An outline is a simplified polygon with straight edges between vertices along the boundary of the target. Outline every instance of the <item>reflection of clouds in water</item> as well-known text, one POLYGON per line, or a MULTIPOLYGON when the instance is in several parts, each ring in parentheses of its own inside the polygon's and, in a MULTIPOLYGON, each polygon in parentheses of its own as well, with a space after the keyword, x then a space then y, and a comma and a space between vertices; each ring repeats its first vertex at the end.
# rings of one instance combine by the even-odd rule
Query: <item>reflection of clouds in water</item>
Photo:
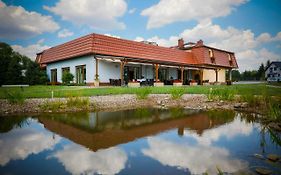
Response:
POLYGON ((114 147, 112 148, 96 151, 98 152, 94 152, 75 144, 71 144, 73 145, 68 145, 63 148, 63 150, 58 151, 51 157, 55 157, 65 166, 66 170, 73 174, 96 174, 94 173, 103 174, 115 174, 119 172, 124 169, 127 161, 127 156, 125 152, 119 148, 114 147))
POLYGON ((232 159, 227 149, 212 146, 198 145, 180 144, 158 138, 148 138, 148 142, 149 148, 142 150, 143 154, 161 162, 164 165, 175 166, 181 168, 187 169, 193 174, 201 174, 207 172, 210 174, 216 174, 217 172, 216 165, 223 171, 228 172, 234 172, 247 166, 247 163, 241 161, 237 159, 232 159))
POLYGON ((48 132, 44 132, 40 130, 33 128, 18 128, 10 131, 11 132, 5 133, 0 135, 0 165, 4 166, 5 165, 11 160, 15 160, 19 159, 23 160, 29 156, 31 154, 37 154, 45 150, 50 149, 59 142, 61 138, 57 136, 53 138, 53 134, 48 132))
POLYGON ((216 128, 205 130, 201 136, 202 137, 199 136, 195 133, 188 130, 185 130, 185 136, 194 138, 200 145, 211 145, 212 143, 213 142, 219 140, 219 138, 224 137, 228 138, 226 139, 231 139, 238 135, 242 135, 249 136, 251 133, 253 129, 253 125, 241 120, 238 116, 233 122, 220 126, 216 128))

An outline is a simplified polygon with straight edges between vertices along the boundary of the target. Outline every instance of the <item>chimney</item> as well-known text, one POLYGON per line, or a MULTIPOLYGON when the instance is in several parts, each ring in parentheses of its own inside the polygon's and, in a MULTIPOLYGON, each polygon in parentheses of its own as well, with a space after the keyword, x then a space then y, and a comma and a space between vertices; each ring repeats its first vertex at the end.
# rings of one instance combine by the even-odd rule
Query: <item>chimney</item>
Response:
POLYGON ((183 49, 184 47, 184 42, 183 38, 180 38, 178 41, 178 47, 179 49, 183 49))
POLYGON ((203 46, 204 44, 203 45, 203 40, 199 39, 201 40, 197 41, 196 46, 203 46))

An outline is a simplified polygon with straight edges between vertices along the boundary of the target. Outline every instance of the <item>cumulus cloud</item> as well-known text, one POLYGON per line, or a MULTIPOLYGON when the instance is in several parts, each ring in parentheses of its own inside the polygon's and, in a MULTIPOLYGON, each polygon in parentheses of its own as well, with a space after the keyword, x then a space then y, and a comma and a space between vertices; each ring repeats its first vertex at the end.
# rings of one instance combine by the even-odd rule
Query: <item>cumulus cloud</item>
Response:
POLYGON ((58 32, 58 36, 59 38, 63 38, 68 37, 73 35, 75 33, 72 32, 67 29, 64 29, 58 32))
POLYGON ((143 10, 141 13, 142 16, 147 16, 148 20, 147 27, 148 29, 161 27, 165 25, 180 21, 186 21, 193 20, 202 21, 218 17, 226 16, 230 14, 236 7, 248 1, 249 0, 225 0, 221 1, 211 0, 205 0, 203 6, 201 1, 193 0, 160 0, 160 2, 148 8, 143 10))
POLYGON ((124 29, 126 25, 122 22, 118 22, 118 18, 123 16, 127 9, 127 3, 123 0, 102 0, 104 1, 96 0, 59 0, 54 7, 44 6, 44 10, 45 9, 55 14, 60 16, 64 20, 69 21, 75 24, 82 25, 86 25, 96 29, 110 30, 111 29, 124 29))
POLYGON ((238 170, 243 169, 247 167, 247 163, 241 160, 233 158, 232 157, 227 149, 213 146, 196 145, 192 145, 188 143, 182 144, 167 140, 159 138, 148 138, 147 143, 148 141, 148 148, 142 150, 143 154, 152 158, 158 161, 162 164, 166 166, 173 166, 182 169, 187 169, 193 174, 202 174, 206 172, 213 174, 217 174, 217 166, 224 171, 230 173, 235 172, 238 170))
POLYGON ((14 45, 10 46, 12 47, 14 51, 19 52, 19 53, 28 57, 32 60, 35 60, 36 56, 36 53, 38 53, 46 49, 50 48, 50 46, 44 45, 44 40, 42 39, 37 42, 37 43, 26 46, 25 47, 20 45, 14 45))
POLYGON ((133 8, 129 10, 128 13, 131 14, 135 13, 136 9, 137 8, 133 8))
POLYGON ((57 158, 59 162, 61 162, 67 171, 73 174, 115 174, 119 173, 123 169, 124 169, 128 158, 126 153, 122 150, 118 148, 114 147, 107 149, 101 150, 94 152, 75 144, 65 146, 62 150, 57 151, 52 157, 57 158))
MULTIPOLYGON (((40 126, 40 129, 30 128, 20 128, 14 129, 7 133, 1 134, 0 137, 0 148, 1 146, 0 153, 0 165, 4 166, 5 165, 12 160, 22 160, 26 159, 29 155, 33 154, 37 154, 45 150, 53 149, 54 146, 59 142, 61 138, 58 136, 54 137, 52 133, 42 131, 43 126, 40 126)), ((31 124, 34 121, 30 120, 31 124)))
POLYGON ((266 33, 261 34, 257 38, 251 30, 247 29, 239 29, 232 27, 222 28, 221 26, 214 24, 209 20, 199 22, 195 27, 185 30, 177 36, 172 36, 167 39, 161 38, 156 36, 146 39, 139 37, 135 39, 149 40, 156 42, 160 45, 165 46, 172 46, 177 45, 177 40, 180 38, 184 38, 185 41, 191 41, 195 42, 201 39, 204 41, 204 44, 215 47, 235 52, 239 67, 240 71, 256 69, 262 62, 266 62, 269 58, 272 61, 281 60, 281 56, 267 49, 263 48, 263 43, 266 42, 281 41, 281 32, 278 33, 273 37, 266 33))
POLYGON ((46 16, 36 12, 32 11, 30 12, 25 10, 23 7, 19 6, 8 6, 3 2, 0 0, 0 19, 1 23, 0 28, 0 38, 13 39, 21 38, 25 38, 33 36, 44 33, 45 32, 53 32, 59 29, 59 25, 53 20, 51 16, 46 16))

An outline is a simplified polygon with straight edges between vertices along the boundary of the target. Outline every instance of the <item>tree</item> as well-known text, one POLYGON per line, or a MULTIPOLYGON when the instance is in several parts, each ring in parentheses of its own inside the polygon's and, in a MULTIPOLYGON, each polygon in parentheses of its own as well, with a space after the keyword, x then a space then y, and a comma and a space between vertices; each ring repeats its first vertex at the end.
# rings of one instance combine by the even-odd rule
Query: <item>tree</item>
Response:
POLYGON ((65 84, 70 84, 71 80, 72 82, 74 78, 74 75, 67 71, 68 72, 64 72, 62 76, 62 82, 65 84))
POLYGON ((262 62, 258 70, 257 74, 258 80, 264 80, 265 78, 265 68, 263 63, 262 62))
POLYGON ((27 57, 13 51, 13 50, 8 44, 0 42, 0 85, 7 84, 32 84, 30 85, 39 84, 45 84, 48 80, 47 76, 45 71, 40 69, 40 67, 38 64, 27 57))

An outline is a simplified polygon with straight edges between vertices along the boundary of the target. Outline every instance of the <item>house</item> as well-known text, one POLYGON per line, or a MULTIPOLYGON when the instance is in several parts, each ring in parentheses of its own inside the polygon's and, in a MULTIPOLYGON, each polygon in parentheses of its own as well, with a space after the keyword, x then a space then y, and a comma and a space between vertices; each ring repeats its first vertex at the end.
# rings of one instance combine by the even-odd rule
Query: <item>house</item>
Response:
POLYGON ((226 79, 226 71, 230 71, 230 80, 231 78, 231 70, 238 68, 235 56, 233 52, 223 50, 207 46, 200 40, 196 43, 184 43, 183 39, 178 39, 178 45, 171 48, 159 46, 155 43, 151 42, 140 42, 117 38, 93 33, 43 51, 37 54, 36 61, 44 68, 46 68, 47 74, 51 82, 61 82, 62 74, 66 71, 71 72, 74 76, 74 82, 79 84, 84 83, 97 86, 102 85, 123 85, 132 82, 144 81, 148 84, 160 85, 167 84, 173 84, 173 82, 180 82, 183 84, 188 84, 191 82, 196 82, 203 85, 203 82, 218 83, 225 83, 226 79))
POLYGON ((269 66, 266 68, 265 73, 265 77, 268 82, 280 82, 281 80, 281 62, 275 61, 276 62, 271 62, 269 66))

